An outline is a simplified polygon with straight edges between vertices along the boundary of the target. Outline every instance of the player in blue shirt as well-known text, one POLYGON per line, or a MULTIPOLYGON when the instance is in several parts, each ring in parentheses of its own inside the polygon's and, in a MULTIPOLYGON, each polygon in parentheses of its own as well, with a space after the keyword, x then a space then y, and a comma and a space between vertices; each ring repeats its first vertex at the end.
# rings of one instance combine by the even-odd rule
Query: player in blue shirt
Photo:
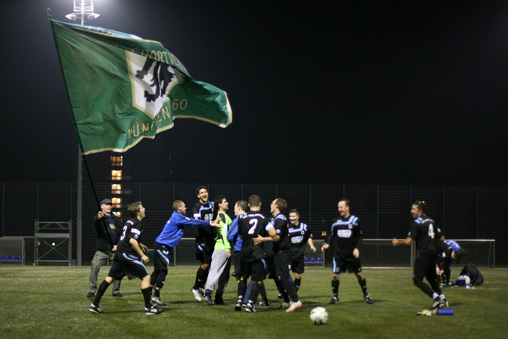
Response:
POLYGON ((246 201, 241 200, 236 202, 235 205, 234 210, 236 217, 233 221, 228 231, 227 238, 229 242, 234 244, 232 258, 233 263, 234 267, 234 271, 233 275, 238 281, 240 278, 240 258, 239 258, 242 246, 242 238, 238 236, 239 227, 239 222, 245 215, 248 209, 248 205, 246 201))
POLYGON ((185 227, 187 226, 196 227, 200 226, 205 227, 211 226, 219 228, 219 224, 215 221, 208 221, 197 219, 193 219, 186 216, 186 207, 184 202, 180 200, 176 200, 173 204, 173 213, 160 234, 156 239, 154 246, 154 270, 151 276, 150 282, 154 289, 154 294, 151 301, 162 306, 167 305, 160 297, 160 292, 165 282, 165 278, 167 274, 171 257, 173 252, 173 248, 177 246, 183 236, 185 227))

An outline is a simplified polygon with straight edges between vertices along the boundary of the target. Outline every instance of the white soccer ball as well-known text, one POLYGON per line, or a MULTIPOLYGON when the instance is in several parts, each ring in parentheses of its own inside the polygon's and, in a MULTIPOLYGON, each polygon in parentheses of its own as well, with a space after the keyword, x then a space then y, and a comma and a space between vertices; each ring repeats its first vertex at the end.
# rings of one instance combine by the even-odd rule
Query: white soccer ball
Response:
POLYGON ((310 313, 310 318, 313 323, 319 325, 325 324, 327 322, 328 318, 328 314, 325 308, 323 307, 317 307, 313 309, 312 309, 310 313))

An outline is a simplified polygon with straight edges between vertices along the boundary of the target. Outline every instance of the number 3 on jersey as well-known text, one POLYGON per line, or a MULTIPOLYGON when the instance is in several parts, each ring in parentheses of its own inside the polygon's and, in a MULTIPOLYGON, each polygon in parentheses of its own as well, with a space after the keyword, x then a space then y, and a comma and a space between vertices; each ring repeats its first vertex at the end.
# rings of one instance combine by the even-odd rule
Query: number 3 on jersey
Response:
POLYGON ((249 229, 248 234, 254 234, 257 227, 258 221, 257 219, 252 219, 248 222, 253 226, 249 229))
POLYGON ((127 225, 126 225, 123 227, 122 234, 119 240, 121 241, 125 238, 127 229, 127 225))

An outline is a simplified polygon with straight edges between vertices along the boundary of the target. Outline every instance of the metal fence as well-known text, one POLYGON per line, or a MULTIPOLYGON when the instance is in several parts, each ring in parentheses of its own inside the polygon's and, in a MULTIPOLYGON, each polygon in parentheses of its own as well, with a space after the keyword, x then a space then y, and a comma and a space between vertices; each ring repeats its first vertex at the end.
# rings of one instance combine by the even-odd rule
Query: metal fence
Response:
MULTIPOLYGON (((247 200, 251 194, 259 194, 263 200, 262 213, 268 215, 270 202, 278 196, 286 199, 290 208, 297 208, 300 213, 300 219, 310 225, 316 239, 325 239, 333 218, 337 215, 337 201, 345 197, 351 201, 351 212, 359 217, 365 238, 378 239, 405 238, 412 222, 409 211, 413 200, 425 200, 428 205, 428 213, 444 231, 448 239, 496 239, 495 258, 497 267, 508 267, 508 187, 458 186, 323 185, 259 184, 207 184, 211 198, 223 193, 231 204, 230 216, 234 218, 232 204, 238 200, 247 200)), ((33 263, 34 220, 72 221, 72 257, 75 264, 78 254, 76 250, 77 196, 75 183, 28 183, 4 182, 1 187, 0 236, 25 236, 26 264, 33 263)), ((125 217, 127 205, 135 201, 142 201, 146 209, 146 217, 143 221, 144 227, 143 242, 150 247, 172 212, 171 207, 174 200, 183 200, 189 208, 188 213, 197 200, 195 190, 201 183, 170 184, 165 183, 122 183, 122 212, 125 217)), ((82 259, 85 266, 90 262, 95 251, 96 233, 92 225, 92 219, 98 208, 90 186, 85 186, 83 192, 82 259)), ((99 199, 112 196, 110 183, 102 183, 95 186, 99 199)), ((186 229, 184 236, 191 239, 194 235, 194 229, 186 229)), ((385 262, 381 254, 374 260, 382 267, 385 262)))

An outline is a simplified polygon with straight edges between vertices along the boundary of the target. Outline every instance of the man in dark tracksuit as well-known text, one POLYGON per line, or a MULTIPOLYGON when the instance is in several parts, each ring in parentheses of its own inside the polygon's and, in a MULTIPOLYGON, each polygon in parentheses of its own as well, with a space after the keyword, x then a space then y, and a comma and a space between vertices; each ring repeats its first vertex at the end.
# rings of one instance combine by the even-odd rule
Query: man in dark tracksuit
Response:
MULTIPOLYGON (((97 282, 99 271, 102 265, 106 265, 108 259, 112 261, 120 233, 122 229, 122 221, 111 211, 112 207, 112 203, 110 199, 105 199, 101 201, 101 210, 94 217, 93 224, 96 229, 98 237, 96 244, 96 252, 93 258, 89 280, 89 289, 87 297, 94 297, 97 290, 97 282)), ((116 280, 113 285, 113 289, 112 290, 113 296, 120 297, 124 296, 119 292, 121 280, 116 280)))

